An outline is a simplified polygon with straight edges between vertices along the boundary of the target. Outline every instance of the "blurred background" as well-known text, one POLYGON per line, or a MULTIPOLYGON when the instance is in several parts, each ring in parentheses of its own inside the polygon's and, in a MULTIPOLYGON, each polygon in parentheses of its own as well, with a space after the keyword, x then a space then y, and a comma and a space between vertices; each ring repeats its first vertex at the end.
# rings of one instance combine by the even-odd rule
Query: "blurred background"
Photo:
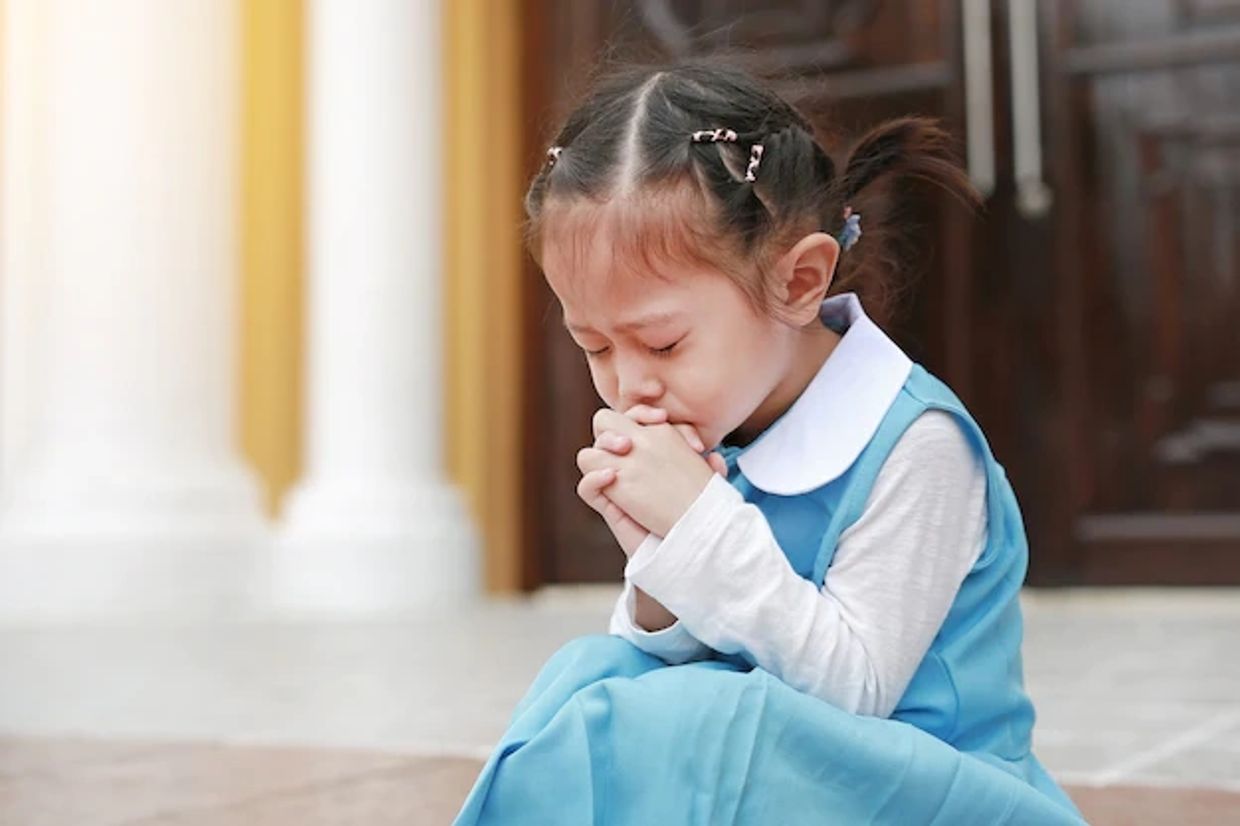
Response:
POLYGON ((65 787, 64 765, 114 765, 115 748, 39 738, 132 738, 388 749, 463 760, 444 807, 453 808, 542 660, 573 634, 604 632, 624 563, 603 523, 575 497, 575 458, 597 404, 586 369, 521 241, 521 198, 553 131, 601 62, 726 53, 771 81, 820 125, 832 152, 880 119, 915 112, 944 119, 986 204, 978 216, 913 185, 918 265, 899 311, 880 320, 911 355, 947 381, 972 409, 1014 484, 1030 536, 1028 679, 1046 721, 1040 747, 1055 774, 1088 790, 1135 783, 1208 789, 1227 805, 1240 795, 1240 671, 1229 665, 1239 634, 1240 498, 1240 9, 1237 0, 838 0, 811 2, 496 0, 0 0, 0 671, 0 745, 0 808, 0 821, 91 822, 15 784, 36 764, 50 789, 65 787))
POLYGON ((600 61, 726 53, 771 79, 820 124, 835 151, 874 121, 912 111, 942 117, 959 137, 962 154, 987 206, 978 218, 927 194, 902 220, 919 226, 918 267, 900 314, 883 321, 912 354, 944 377, 979 417, 1022 497, 1034 551, 1032 584, 1219 584, 1240 582, 1240 355, 1233 343, 1240 279, 1237 233, 1240 55, 1236 4, 1212 2, 407 3, 384 19, 381 4, 321 4, 321 26, 300 2, 175 3, 156 12, 135 1, 81 10, 74 4, 11 3, 6 16, 1 461, 6 609, 20 614, 109 611, 151 601, 142 578, 154 572, 134 547, 155 540, 161 575, 180 579, 168 564, 198 566, 193 604, 229 598, 238 572, 268 542, 317 546, 325 592, 316 594, 312 576, 284 569, 266 584, 309 606, 386 610, 447 591, 523 592, 550 583, 615 581, 621 571, 609 535, 573 494, 576 452, 597 402, 551 297, 520 245, 520 197, 549 135, 600 61), (130 582, 48 585, 36 556, 93 565, 101 553, 133 566, 130 582), (392 580, 434 572, 443 582, 413 593, 392 580), (207 571, 196 558, 204 541, 221 564, 207 571))

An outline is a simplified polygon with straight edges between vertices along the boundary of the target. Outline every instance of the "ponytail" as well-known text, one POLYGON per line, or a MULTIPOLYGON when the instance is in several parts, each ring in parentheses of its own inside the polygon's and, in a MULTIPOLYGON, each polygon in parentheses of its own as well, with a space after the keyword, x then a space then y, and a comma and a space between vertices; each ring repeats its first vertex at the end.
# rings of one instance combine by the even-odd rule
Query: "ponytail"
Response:
POLYGON ((971 211, 981 206, 981 198, 957 159, 951 136, 932 118, 909 116, 882 122, 858 139, 848 154, 826 200, 834 214, 828 227, 843 226, 848 209, 864 215, 865 240, 840 257, 831 293, 855 291, 875 314, 891 317, 923 258, 914 245, 918 240, 908 228, 908 216, 898 190, 878 199, 875 190, 887 190, 905 180, 925 181, 953 196, 971 211))
POLYGON ((953 150, 951 137, 935 120, 923 117, 909 116, 883 122, 861 137, 849 153, 837 186, 841 199, 849 204, 856 196, 880 178, 890 175, 927 181, 947 191, 969 207, 980 206, 980 197, 960 165, 953 150))

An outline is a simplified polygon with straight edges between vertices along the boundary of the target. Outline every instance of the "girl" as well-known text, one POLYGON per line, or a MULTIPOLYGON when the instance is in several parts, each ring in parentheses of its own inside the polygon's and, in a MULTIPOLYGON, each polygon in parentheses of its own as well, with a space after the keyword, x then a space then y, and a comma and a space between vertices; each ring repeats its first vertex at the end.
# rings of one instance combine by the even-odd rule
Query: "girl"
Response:
POLYGON ((681 64, 661 70, 625 70, 602 81, 562 127, 527 195, 531 244, 605 404, 593 419, 595 443, 578 454, 581 497, 602 514, 629 561, 608 634, 574 639, 544 665, 459 814, 457 824, 1080 823, 1079 814, 1031 752, 1032 706, 1023 689, 1019 595, 1028 559, 1024 531, 1012 489, 975 422, 950 390, 909 358, 868 318, 862 303, 881 301, 887 253, 875 213, 852 208, 878 182, 908 175, 927 178, 970 200, 973 194, 934 123, 912 117, 883 124, 861 139, 842 167, 831 162, 804 116, 740 71, 714 64, 681 64))

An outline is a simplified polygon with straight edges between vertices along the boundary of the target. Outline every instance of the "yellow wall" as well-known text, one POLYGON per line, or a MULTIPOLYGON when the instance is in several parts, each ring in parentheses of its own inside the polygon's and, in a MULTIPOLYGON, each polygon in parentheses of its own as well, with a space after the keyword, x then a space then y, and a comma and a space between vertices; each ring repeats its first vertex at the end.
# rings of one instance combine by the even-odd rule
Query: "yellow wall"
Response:
POLYGON ((522 516, 520 505, 522 349, 520 300, 521 238, 519 11, 517 0, 454 0, 443 4, 445 16, 445 311, 447 323, 447 355, 446 372, 448 467, 466 492, 484 540, 486 586, 493 591, 513 591, 520 586, 522 516))
MULTIPOLYGON (((444 271, 446 460, 450 477, 460 484, 483 537, 485 584, 490 591, 513 591, 520 586, 520 437, 521 433, 520 236, 519 18, 517 0, 443 0, 444 51, 445 267, 444 271)), ((251 0, 242 3, 244 58, 242 273, 240 429, 244 451, 263 481, 272 514, 300 471, 303 267, 302 252, 302 35, 304 19, 303 0, 251 0)))
POLYGON ((242 279, 240 325, 240 432, 243 449, 264 485, 268 510, 274 514, 280 499, 300 473, 303 267, 302 240, 302 43, 303 9, 301 0, 242 0, 243 78, 243 174, 241 216, 242 279))

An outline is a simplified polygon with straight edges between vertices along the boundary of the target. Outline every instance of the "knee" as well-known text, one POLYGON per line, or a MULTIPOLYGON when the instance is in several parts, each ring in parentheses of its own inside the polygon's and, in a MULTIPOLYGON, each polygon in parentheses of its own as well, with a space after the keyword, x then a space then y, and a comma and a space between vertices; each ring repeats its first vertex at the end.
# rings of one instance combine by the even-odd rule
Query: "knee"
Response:
POLYGON ((610 634, 593 634, 572 639, 560 647, 547 662, 545 668, 553 670, 568 669, 575 673, 592 672, 598 677, 613 676, 632 676, 665 665, 661 660, 643 651, 625 639, 610 634))
POLYGON ((552 660, 565 659, 572 661, 591 660, 610 660, 618 657, 627 656, 638 649, 626 640, 610 634, 592 634, 574 638, 563 645, 552 656, 552 660))

